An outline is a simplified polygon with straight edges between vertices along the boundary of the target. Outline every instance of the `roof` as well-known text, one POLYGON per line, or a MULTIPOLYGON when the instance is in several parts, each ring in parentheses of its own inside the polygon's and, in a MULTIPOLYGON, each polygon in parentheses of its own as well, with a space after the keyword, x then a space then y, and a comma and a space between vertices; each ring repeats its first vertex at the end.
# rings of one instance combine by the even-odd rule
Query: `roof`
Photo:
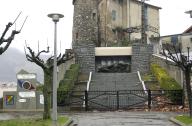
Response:
POLYGON ((192 25, 187 29, 182 33, 192 33, 192 25))
POLYGON ((16 74, 29 74, 29 72, 25 71, 27 70, 22 69, 16 74))
POLYGON ((174 34, 161 36, 161 38, 165 37, 178 36, 185 36, 192 35, 192 26, 191 26, 182 33, 178 34, 174 34))
MULTIPOLYGON (((154 8, 158 9, 162 9, 162 8, 157 6, 146 3, 145 4, 147 5, 154 8)), ((137 2, 141 4, 143 2, 136 0, 131 0, 137 2)), ((72 2, 73 6, 74 4, 76 1, 77 0, 73 0, 72 2)))
MULTIPOLYGON (((145 4, 153 8, 159 9, 163 9, 161 7, 153 5, 146 3, 145 4)), ((141 4, 143 2, 136 0, 131 0, 137 2, 141 4)))

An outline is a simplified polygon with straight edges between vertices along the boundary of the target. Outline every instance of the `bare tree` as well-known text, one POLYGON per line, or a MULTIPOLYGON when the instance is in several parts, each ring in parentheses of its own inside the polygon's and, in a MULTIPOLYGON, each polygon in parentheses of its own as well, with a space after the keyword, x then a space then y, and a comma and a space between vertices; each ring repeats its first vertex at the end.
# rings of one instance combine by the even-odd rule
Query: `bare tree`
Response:
POLYGON ((18 30, 12 30, 12 32, 10 36, 11 37, 9 37, 6 39, 4 38, 6 34, 9 30, 11 26, 15 23, 19 16, 20 16, 21 12, 20 12, 16 19, 15 19, 13 23, 11 22, 10 22, 7 24, 5 29, 1 36, 0 41, 0 55, 1 55, 7 50, 15 36, 15 35, 20 33, 26 21, 27 17, 25 19, 20 29, 21 30, 16 31, 18 30))
POLYGON ((190 76, 192 64, 192 60, 190 60, 189 55, 189 47, 188 50, 188 55, 186 56, 181 52, 181 48, 174 45, 168 44, 164 44, 163 46, 163 50, 162 55, 163 55, 167 58, 171 59, 175 64, 177 66, 180 68, 181 68, 185 75, 186 86, 187 96, 189 107, 190 113, 189 111, 190 117, 192 117, 192 96, 190 80, 191 80, 191 76, 190 76))
MULTIPOLYGON (((28 45, 27 48, 29 53, 28 55, 25 50, 25 53, 27 60, 36 64, 42 68, 44 73, 44 84, 43 88, 44 102, 44 108, 43 119, 49 119, 50 117, 51 97, 52 87, 53 68, 53 60, 54 56, 50 56, 47 60, 40 58, 40 55, 44 53, 49 53, 49 47, 47 47, 47 50, 43 50, 37 53, 35 53, 28 45)), ((57 58, 57 66, 58 66, 73 58, 73 51, 71 50, 66 50, 65 54, 61 55, 61 53, 57 58)))

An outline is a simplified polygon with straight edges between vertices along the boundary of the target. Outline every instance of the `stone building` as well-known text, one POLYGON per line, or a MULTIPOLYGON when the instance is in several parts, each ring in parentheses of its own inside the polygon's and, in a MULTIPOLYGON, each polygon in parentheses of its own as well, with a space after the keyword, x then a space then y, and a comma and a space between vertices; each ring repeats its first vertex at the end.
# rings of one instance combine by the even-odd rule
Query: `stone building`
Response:
MULTIPOLYGON (((128 43, 133 40, 138 41, 141 37, 141 8, 142 2, 135 0, 73 0, 74 9, 73 26, 73 35, 72 44, 75 54, 75 60, 77 64, 80 64, 81 72, 86 73, 91 72, 98 72, 97 68, 106 67, 106 65, 114 65, 114 63, 122 64, 127 65, 127 69, 130 68, 132 69, 126 71, 134 72, 138 70, 145 72, 149 69, 149 64, 150 56, 153 52, 153 46, 148 41, 148 45, 139 44, 135 42, 130 45, 128 43), (123 53, 115 54, 115 50, 121 52, 123 48, 114 49, 110 47, 120 47, 123 46, 130 46, 130 52, 123 53), (110 50, 111 53, 108 55, 97 56, 97 52, 99 49, 103 55, 110 50), (97 48, 106 47, 101 49, 97 48)), ((154 38, 159 37, 159 11, 160 7, 152 6, 154 5, 145 4, 146 26, 147 30, 146 33, 149 38, 154 38)), ((154 41, 156 39, 150 39, 154 41)))
MULTIPOLYGON (((91 40, 95 43, 97 47, 123 46, 127 45, 126 42, 129 43, 130 41, 137 40, 141 38, 141 2, 137 0, 73 0, 74 8, 74 14, 73 37, 73 42, 87 41, 91 40)), ((145 12, 146 17, 145 17, 147 33, 148 38, 152 38, 159 37, 159 11, 160 7, 154 6, 149 4, 145 4, 145 12)), ((150 43, 150 39, 148 39, 148 43, 150 43)))
MULTIPOLYGON (((114 45, 120 46, 125 43, 120 43, 124 40, 126 40, 129 42, 133 40, 136 40, 141 38, 141 14, 142 16, 141 9, 141 2, 137 0, 102 0, 99 5, 98 7, 99 19, 99 28, 101 35, 101 46, 110 46, 116 43, 118 43, 114 45)), ((147 30, 146 35, 147 33, 148 38, 159 37, 159 11, 160 7, 154 6, 149 4, 145 4, 145 10, 144 12, 146 17, 145 18, 146 25, 147 30)))

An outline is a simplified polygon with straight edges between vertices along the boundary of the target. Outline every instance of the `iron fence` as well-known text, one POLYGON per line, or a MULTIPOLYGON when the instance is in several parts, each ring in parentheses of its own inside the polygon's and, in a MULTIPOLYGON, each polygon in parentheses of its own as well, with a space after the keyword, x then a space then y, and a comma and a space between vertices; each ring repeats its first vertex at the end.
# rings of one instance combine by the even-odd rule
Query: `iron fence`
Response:
POLYGON ((87 111, 88 110, 117 110, 121 109, 125 110, 138 108, 141 109, 145 109, 160 108, 164 107, 168 105, 183 105, 184 101, 183 92, 183 90, 132 90, 122 90, 118 91, 70 91, 66 92, 62 91, 58 91, 58 101, 58 106, 62 106, 66 107, 67 106, 72 108, 74 107, 78 107, 83 109, 87 111))

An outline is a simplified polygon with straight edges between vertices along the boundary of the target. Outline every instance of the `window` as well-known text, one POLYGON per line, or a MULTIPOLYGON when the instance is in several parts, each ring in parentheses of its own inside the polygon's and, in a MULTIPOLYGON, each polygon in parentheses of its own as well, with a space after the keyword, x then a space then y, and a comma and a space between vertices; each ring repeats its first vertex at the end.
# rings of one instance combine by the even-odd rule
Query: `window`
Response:
POLYGON ((112 20, 115 21, 116 19, 116 11, 114 10, 112 10, 112 20))
POLYGON ((190 38, 190 42, 192 43, 192 38, 190 38))
POLYGON ((148 25, 148 13, 147 9, 148 11, 148 7, 145 3, 144 10, 145 20, 145 24, 148 25))
POLYGON ((174 46, 175 45, 178 43, 178 36, 174 35, 176 36, 172 36, 171 38, 171 42, 174 46))
POLYGON ((92 16, 92 17, 95 22, 96 18, 96 13, 93 13, 92 16))
POLYGON ((76 34, 76 39, 78 39, 78 31, 76 34))

